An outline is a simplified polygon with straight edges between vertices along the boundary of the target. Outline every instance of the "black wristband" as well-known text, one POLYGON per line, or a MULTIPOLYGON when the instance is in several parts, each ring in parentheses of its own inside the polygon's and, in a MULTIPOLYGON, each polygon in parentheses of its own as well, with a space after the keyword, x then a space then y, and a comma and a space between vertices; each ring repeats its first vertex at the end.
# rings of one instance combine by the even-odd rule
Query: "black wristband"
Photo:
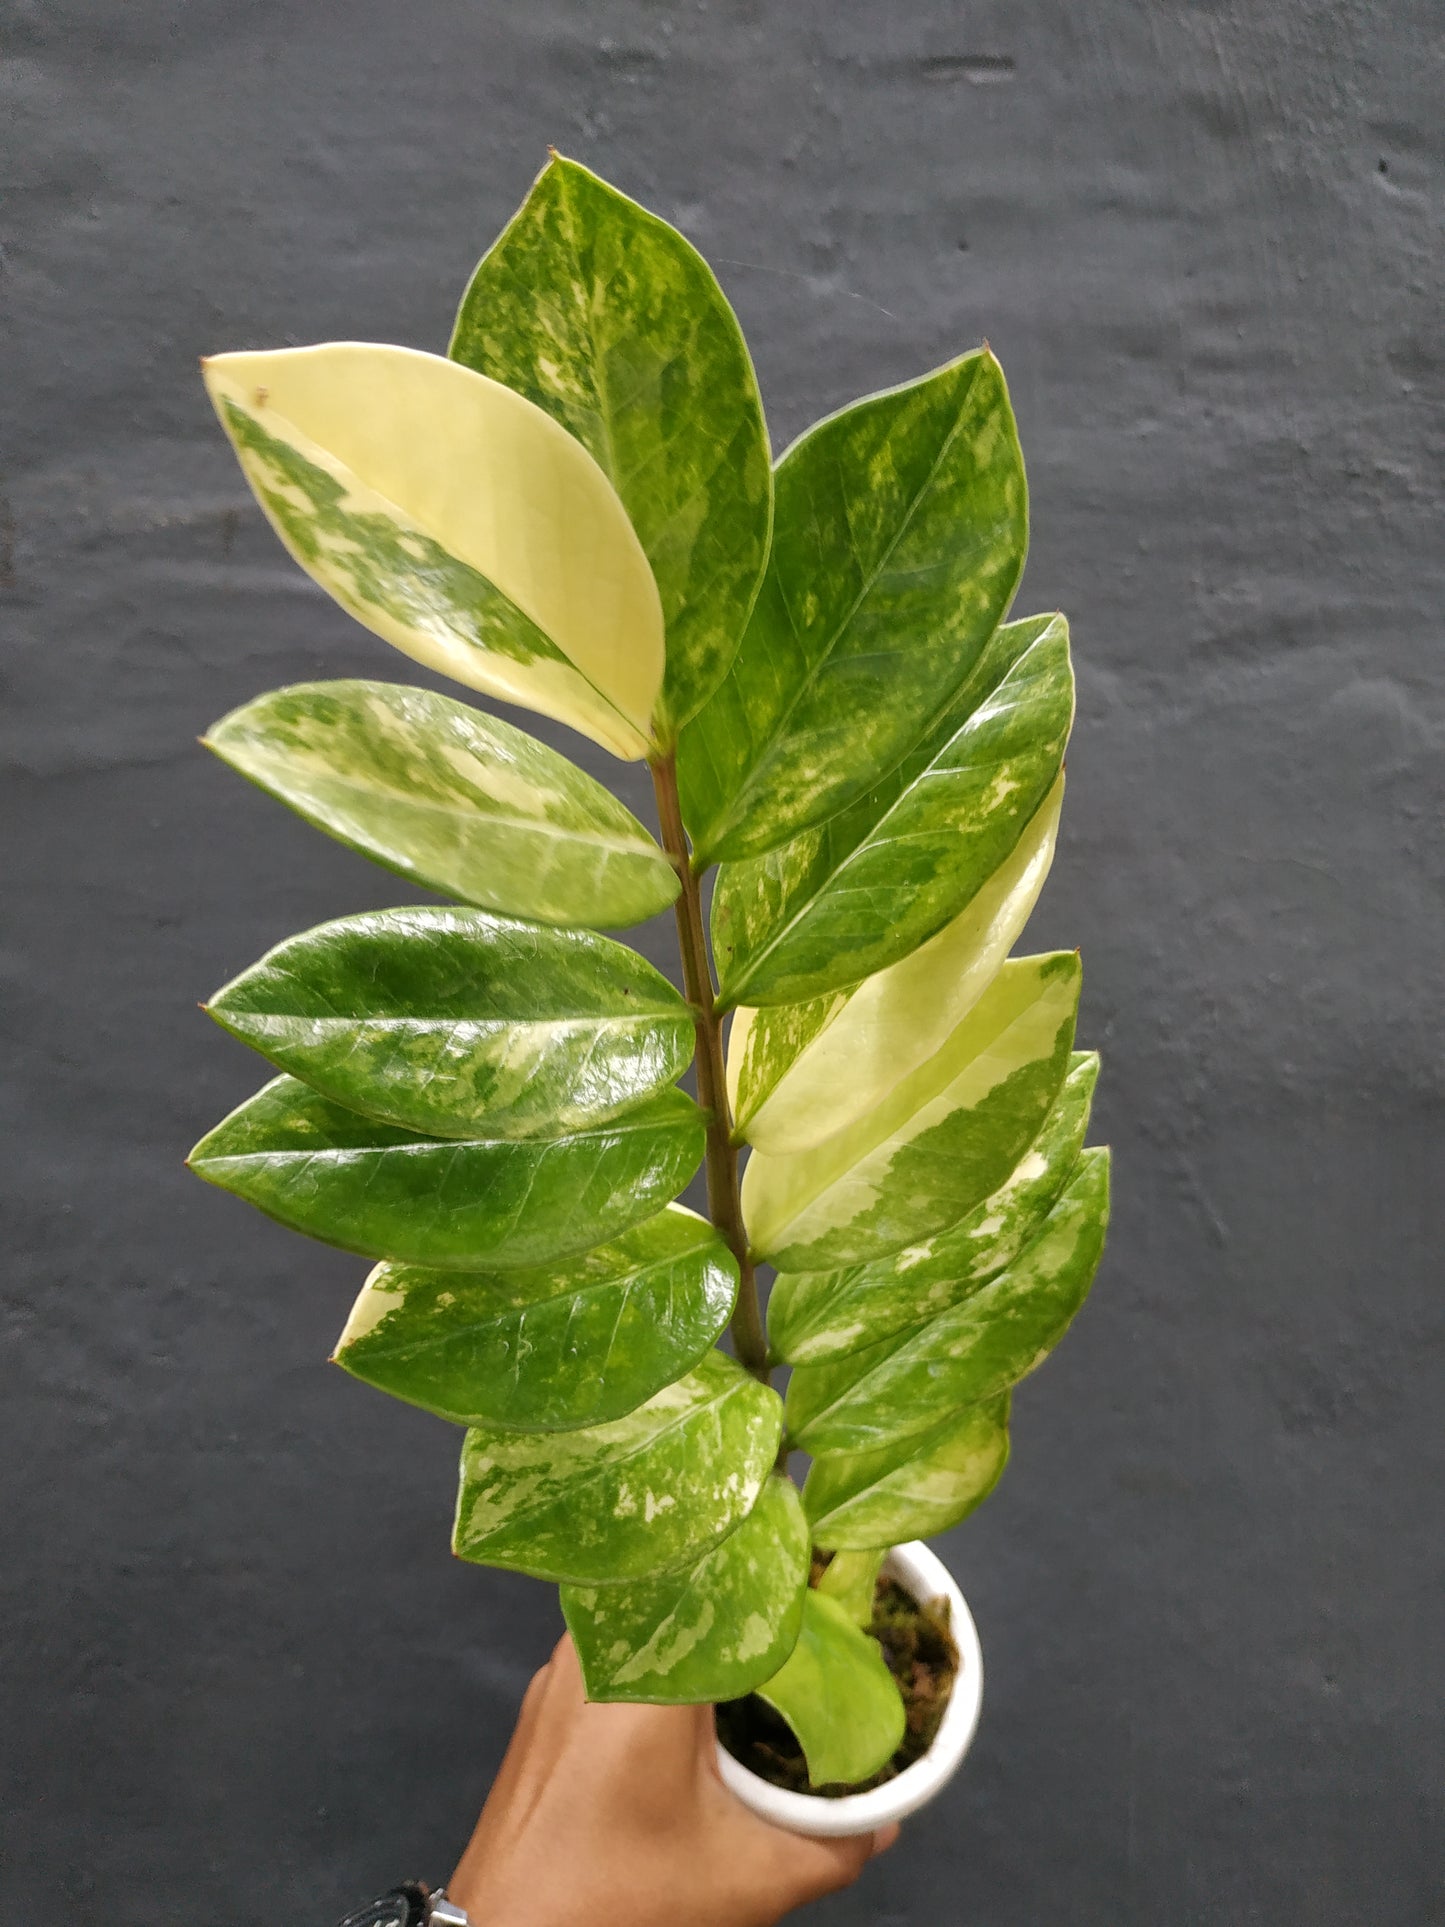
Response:
POLYGON ((345 1917, 337 1927, 425 1927, 430 1890, 421 1882, 409 1882, 401 1885, 345 1917))

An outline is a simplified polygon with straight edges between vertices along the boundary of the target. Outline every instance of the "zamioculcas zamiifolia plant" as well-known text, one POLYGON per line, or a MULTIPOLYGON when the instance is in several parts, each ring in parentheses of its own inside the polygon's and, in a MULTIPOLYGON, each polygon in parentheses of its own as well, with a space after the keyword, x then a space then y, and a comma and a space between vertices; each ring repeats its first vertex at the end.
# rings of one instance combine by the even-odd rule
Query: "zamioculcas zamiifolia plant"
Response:
POLYGON ((557 751, 468 702, 386 680, 306 681, 261 696, 217 723, 206 740, 219 757, 323 831, 449 903, 347 916, 286 940, 211 998, 212 1017, 269 1060, 277 1075, 194 1148, 192 1168, 294 1229, 375 1260, 335 1351, 351 1374, 465 1428, 453 1545, 462 1558, 556 1580, 593 1698, 714 1703, 758 1691, 795 1729, 816 1781, 866 1778, 899 1744, 903 1705, 865 1624, 885 1549, 956 1526, 994 1487, 1007 1459, 1010 1389, 1056 1345, 1089 1290, 1108 1216, 1108 1152, 1083 1147, 1098 1059, 1074 1052, 1078 954, 1011 955, 1052 862, 1074 696, 1065 619, 1007 620, 1027 546, 1025 476, 1001 368, 986 347, 824 419, 773 464, 750 355, 713 273, 681 235, 576 164, 554 157, 467 287, 447 356, 351 342, 211 358, 204 379, 251 488, 291 556, 367 629, 455 684, 559 720, 653 775, 660 836, 557 751), (675 911, 683 989, 606 934, 675 911), (709 1218, 673 1201, 705 1162, 709 1218), (811 1547, 835 1554, 820 1586, 809 1585, 811 1547), (792 1452, 812 1455, 801 1493, 787 1474, 792 1452), (777 1272, 764 1324, 757 1267, 777 1272))

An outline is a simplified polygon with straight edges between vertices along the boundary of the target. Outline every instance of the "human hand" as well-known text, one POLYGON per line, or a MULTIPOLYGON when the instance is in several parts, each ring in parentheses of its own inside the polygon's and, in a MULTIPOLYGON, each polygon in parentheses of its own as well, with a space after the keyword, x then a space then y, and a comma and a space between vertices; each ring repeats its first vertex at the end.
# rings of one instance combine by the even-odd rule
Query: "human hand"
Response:
POLYGON ((589 1703, 572 1641, 565 1636, 528 1688, 512 1741, 465 1853, 445 1891, 483 1927, 678 1927, 769 1927, 791 1909, 852 1884, 870 1857, 893 1843, 897 1825, 855 1839, 813 1840, 777 1829, 751 1813, 727 1790, 717 1771, 711 1708, 589 1703))

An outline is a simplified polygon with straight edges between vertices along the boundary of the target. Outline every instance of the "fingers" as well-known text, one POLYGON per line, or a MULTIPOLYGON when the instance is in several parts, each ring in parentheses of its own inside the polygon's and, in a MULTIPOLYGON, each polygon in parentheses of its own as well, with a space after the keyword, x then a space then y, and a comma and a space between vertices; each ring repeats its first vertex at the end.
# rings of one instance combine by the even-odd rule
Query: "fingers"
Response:
POLYGON ((872 1854, 872 1835, 853 1838, 800 1841, 793 1855, 791 1872, 798 1898, 794 1905, 820 1898, 850 1886, 857 1880, 872 1854))
POLYGON ((524 1716, 528 1718, 528 1727, 519 1754, 519 1765, 515 1788, 515 1822, 519 1824, 529 1814, 568 1745, 585 1704, 581 1672, 570 1638, 563 1636, 546 1665, 535 1676, 524 1702, 524 1716))
MULTIPOLYGON (((816 1840, 773 1827, 736 1800, 717 1772, 713 1716, 710 1707, 588 1702, 578 1654, 565 1636, 528 1686, 511 1745, 474 1837, 452 1882, 460 1895, 494 1907, 505 1897, 578 1878, 577 1855, 605 1890, 636 1890, 639 1863, 648 1865, 685 1903, 679 1917, 760 1927, 790 1910, 852 1885, 871 1857, 888 1849, 899 1836, 896 1824, 856 1838, 816 1840), (568 1842, 567 1853, 555 1852, 553 1835, 568 1842)), ((549 1902, 546 1918, 572 1917, 549 1902)), ((644 1907, 639 1919, 662 1919, 665 1914, 644 1907)))
POLYGON ((487 1836, 499 1826, 517 1832, 526 1820, 561 1753, 583 1698, 580 1674, 569 1640, 564 1637, 527 1687, 510 1744, 481 1816, 473 1846, 485 1845, 487 1836))
POLYGON ((871 1833, 834 1839, 815 1839, 802 1836, 785 1836, 790 1843, 780 1874, 791 1886, 795 1896, 790 1905, 798 1906, 853 1885, 871 1859, 888 1850, 897 1840, 900 1830, 894 1822, 871 1833))
POLYGON ((586 1695, 580 1660, 570 1634, 565 1632, 555 1646, 545 1671, 550 1677, 552 1690, 559 1706, 571 1711, 585 1703, 586 1695))

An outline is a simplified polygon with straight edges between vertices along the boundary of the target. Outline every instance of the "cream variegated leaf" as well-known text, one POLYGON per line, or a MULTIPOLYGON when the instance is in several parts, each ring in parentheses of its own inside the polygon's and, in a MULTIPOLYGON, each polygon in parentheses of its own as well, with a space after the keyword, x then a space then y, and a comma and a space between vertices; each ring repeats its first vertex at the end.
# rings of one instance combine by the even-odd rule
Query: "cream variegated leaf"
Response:
POLYGON ((813 1459, 804 1490, 804 1505, 817 1543, 841 1553, 890 1547, 914 1539, 926 1539, 956 1527, 992 1493, 1005 1469, 1009 1454, 1009 1396, 947 1416, 933 1429, 860 1453, 825 1453, 813 1459))
POLYGON ((604 1426, 540 1435, 473 1428, 464 1441, 453 1545, 460 1558, 583 1586, 628 1582, 690 1566, 750 1514, 772 1469, 781 1436, 781 1400, 722 1352, 712 1351, 690 1372, 631 1413, 604 1426))
POLYGON ((624 928, 664 910, 678 894, 678 876, 644 826, 598 782, 557 752, 499 718, 425 689, 374 681, 339 680, 294 685, 267 693, 222 718, 202 739, 221 759, 325 833, 412 882, 474 904, 555 925, 624 928))
POLYGON ((258 500, 290 553, 351 614, 402 652, 472 688, 565 721, 626 759, 646 755, 664 664, 663 618, 652 571, 617 492, 589 452, 534 402, 452 360, 399 347, 340 341, 306 348, 218 355, 203 364, 208 391, 258 500))
POLYGON ((755 1151, 743 1175, 742 1198, 753 1247, 781 1271, 829 1269, 883 1258, 958 1222, 1002 1182, 1040 1131, 1067 1074, 1080 986, 1078 955, 1063 952, 1008 961, 941 1050, 863 1119, 811 1150, 778 1157, 755 1151))
POLYGON ((683 1188, 703 1157, 705 1120, 692 1100, 677 1088, 665 1089, 614 1119, 519 1140, 478 1132, 463 1138, 435 1138, 361 1116, 283 1074, 234 1111, 193 1148, 188 1163, 204 1180, 234 1193, 287 1226, 361 1255, 456 1270, 540 1265, 590 1249, 651 1215, 683 1188))
POLYGON ((847 990, 830 993, 803 1006, 785 1005, 738 1011, 727 1050, 729 1090, 739 1135, 762 1151, 783 1153, 807 1149, 851 1125, 936 1052, 989 984, 1025 925, 1052 863, 1064 785, 1061 775, 1008 858, 980 888, 962 913, 908 957, 847 990))
POLYGON ((780 1275, 768 1300, 769 1340, 777 1356, 788 1364, 811 1364, 864 1349, 897 1332, 917 1327, 957 1303, 1010 1264, 1029 1243, 1075 1167, 1087 1127, 1099 1062, 1096 1054, 1077 1054, 1058 1098, 1041 1131, 1007 1178, 985 1201, 955 1225, 881 1260, 827 1272, 791 1272, 780 1275))
POLYGON ((604 1423, 636 1408, 696 1363, 714 1342, 732 1310, 738 1279, 737 1263, 710 1223, 676 1204, 602 1245, 542 1267, 460 1272, 389 1263, 376 1267, 356 1302, 336 1348, 335 1360, 359 1379, 455 1422, 529 1431, 567 1430, 604 1423))
POLYGON ((797 1490, 788 1478, 776 1474, 768 1479, 757 1503, 742 1523, 690 1568, 630 1584, 562 1588, 561 1605, 579 1657, 589 1700, 695 1704, 739 1698, 778 1671, 798 1639, 808 1579, 811 1540, 797 1490))
POLYGON ((674 988, 636 952, 591 931, 557 929, 476 909, 416 906, 341 919, 287 940, 214 995, 206 1008, 221 1025, 275 1063, 349 1109, 435 1137, 551 1137, 612 1118, 676 1081, 692 1059, 695 1032, 692 1013, 674 988))
POLYGON ((700 856, 708 861, 756 856, 835 814, 879 780, 911 750, 983 653, 1017 586, 1027 542, 1027 492, 1016 432, 1001 369, 985 348, 887 392, 864 398, 809 428, 777 463, 772 551, 753 614, 727 676, 680 739, 679 772, 685 820, 700 856))
POLYGON ((658 733, 666 744, 705 701, 729 667, 753 605, 767 554, 772 505, 771 459, 756 378, 738 323, 708 265, 679 232, 577 163, 554 154, 517 214, 479 264, 462 302, 449 352, 453 358, 525 395, 554 417, 590 451, 618 491, 654 571, 666 626, 667 657, 658 733))
POLYGON ((788 1384, 787 1419, 793 1440, 812 1454, 869 1452, 931 1428, 964 1407, 992 1400, 1038 1367, 1058 1343, 1087 1296, 1102 1250, 1109 1209, 1109 1154, 1106 1148, 1086 1149, 1032 1243, 1002 1273, 927 1324, 840 1359, 796 1368, 788 1384))
POLYGON ((903 959, 959 916, 1016 849, 1059 776, 1072 718, 1074 693, 1067 624, 1057 615, 1009 624, 999 630, 937 726, 906 758, 849 808, 763 856, 722 866, 714 895, 711 922, 724 1005, 775 1005, 802 1001, 850 986, 903 959))

